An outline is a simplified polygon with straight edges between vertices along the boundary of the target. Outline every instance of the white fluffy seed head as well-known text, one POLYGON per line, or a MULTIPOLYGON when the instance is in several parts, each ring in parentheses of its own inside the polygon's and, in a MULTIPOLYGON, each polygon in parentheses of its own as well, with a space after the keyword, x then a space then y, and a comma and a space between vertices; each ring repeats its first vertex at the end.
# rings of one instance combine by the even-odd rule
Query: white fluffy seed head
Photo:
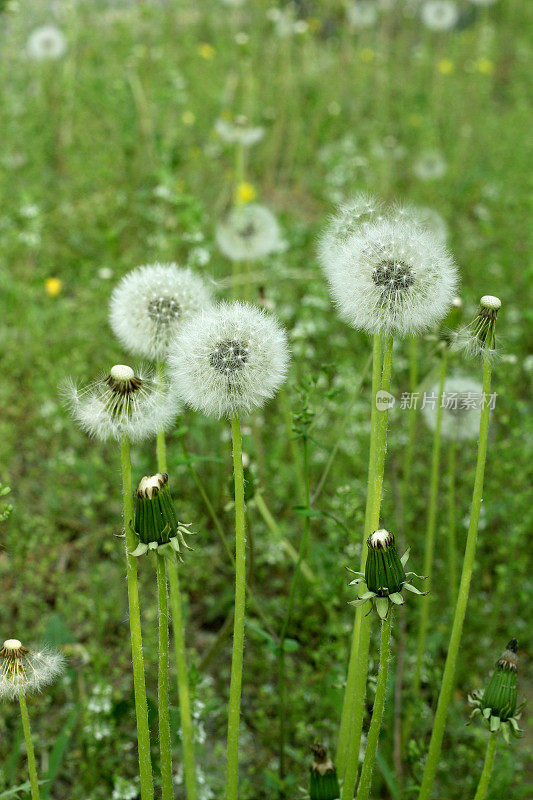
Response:
POLYGON ((143 367, 134 370, 124 365, 116 365, 111 371, 92 383, 84 387, 80 387, 71 379, 67 379, 60 387, 60 393, 71 414, 80 427, 90 435, 104 441, 111 439, 118 440, 125 436, 134 442, 154 437, 159 430, 167 430, 173 423, 180 409, 180 404, 174 390, 167 380, 156 379, 151 369, 143 367), (115 376, 117 368, 120 376, 115 376))
POLYGON ((220 118, 216 121, 214 126, 216 131, 223 141, 233 144, 239 143, 245 146, 250 146, 260 141, 264 135, 264 128, 259 126, 254 127, 249 125, 245 117, 241 116, 237 116, 234 120, 220 118))
POLYGON ((372 334, 379 331, 385 334, 412 335, 429 329, 444 317, 452 301, 457 283, 457 269, 451 256, 442 242, 396 206, 390 213, 371 216, 369 220, 354 226, 354 231, 348 235, 336 235, 329 229, 319 247, 319 257, 330 286, 330 292, 342 318, 354 327, 362 329, 372 334))
MULTIPOLYGON (((481 384, 471 378, 457 375, 446 378, 443 389, 441 419, 441 436, 451 441, 466 441, 478 439, 483 395, 481 384)), ((425 421, 429 428, 434 431, 436 426, 439 403, 438 394, 440 386, 436 382, 427 393, 433 398, 438 398, 433 402, 427 402, 422 409, 425 421)))
POLYGON ((59 652, 46 649, 39 651, 33 651, 23 647, 20 641, 16 639, 7 639, 0 650, 0 699, 12 700, 20 694, 34 693, 39 691, 45 686, 49 684, 64 671, 64 658, 59 652))
POLYGON ((421 18, 426 27, 434 31, 439 31, 450 30, 456 25, 459 18, 459 11, 456 3, 452 0, 428 0, 422 5, 421 12, 421 18))
POLYGON ((234 261, 249 260, 256 260, 278 251, 283 247, 280 229, 277 220, 270 210, 262 205, 250 203, 245 205, 235 207, 217 227, 216 232, 216 241, 223 254, 234 261))
POLYGON ((181 268, 175 264, 156 264, 139 267, 127 274, 115 288, 111 297, 109 319, 112 330, 126 349, 136 355, 154 360, 165 358, 169 343, 180 327, 188 318, 212 302, 211 294, 203 279, 189 269, 181 268))
POLYGON ((265 401, 273 396, 285 379, 288 367, 289 357, 286 335, 275 319, 260 308, 241 302, 223 303, 192 318, 182 329, 171 346, 168 360, 170 377, 181 399, 194 409, 219 418, 240 416, 264 405, 265 401))
POLYGON ((45 60, 53 60, 58 59, 66 52, 66 41, 62 32, 55 25, 45 25, 33 31, 27 42, 26 48, 28 57, 36 61, 45 60))

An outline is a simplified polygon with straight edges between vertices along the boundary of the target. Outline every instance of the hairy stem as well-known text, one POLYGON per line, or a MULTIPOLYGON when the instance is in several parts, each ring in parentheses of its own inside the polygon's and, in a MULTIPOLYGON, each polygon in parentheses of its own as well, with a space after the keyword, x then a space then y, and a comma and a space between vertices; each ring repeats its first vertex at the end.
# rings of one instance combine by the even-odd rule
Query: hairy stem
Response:
POLYGON ((477 462, 468 532, 462 571, 449 645, 431 738, 419 796, 419 800, 430 800, 431 793, 439 760, 447 715, 454 685, 455 670, 469 594, 474 562, 483 489, 489 425, 489 399, 491 387, 491 357, 485 356, 483 370, 483 394, 484 404, 481 412, 477 462))
POLYGON ((133 516, 133 504, 130 447, 128 438, 124 436, 120 441, 123 493, 124 517, 128 599, 133 670, 135 707, 136 713, 141 795, 141 800, 153 800, 154 795, 150 748, 150 738, 148 720, 148 712, 144 668, 137 570, 137 559, 129 554, 136 548, 136 538, 132 528, 133 516))
POLYGON ((238 417, 232 417, 232 431, 235 501, 236 551, 235 560, 235 611, 229 703, 228 714, 227 754, 226 800, 237 800, 238 793, 239 730, 243 661, 246 583, 245 572, 245 519, 244 480, 242 458, 242 447, 240 423, 238 417))
POLYGON ((456 534, 456 493, 455 489, 456 483, 456 442, 452 440, 449 445, 448 456, 448 518, 447 533, 448 555, 448 582, 449 588, 450 608, 453 608, 457 597, 457 557, 456 534))
POLYGON ((476 792, 474 800, 484 800, 487 792, 493 768, 498 741, 498 733, 490 733, 486 752, 484 764, 476 792))
POLYGON ((29 715, 24 693, 21 690, 18 694, 24 735, 26 745, 28 769, 31 789, 31 796, 32 800, 39 800, 40 796, 38 783, 38 779, 35 756, 32 740, 29 715))
POLYGON ((159 641, 158 664, 158 699, 159 733, 162 787, 162 800, 173 800, 173 785, 169 709, 169 680, 168 676, 169 654, 168 615, 168 607, 165 556, 156 554, 156 568, 158 592, 158 637, 159 641))

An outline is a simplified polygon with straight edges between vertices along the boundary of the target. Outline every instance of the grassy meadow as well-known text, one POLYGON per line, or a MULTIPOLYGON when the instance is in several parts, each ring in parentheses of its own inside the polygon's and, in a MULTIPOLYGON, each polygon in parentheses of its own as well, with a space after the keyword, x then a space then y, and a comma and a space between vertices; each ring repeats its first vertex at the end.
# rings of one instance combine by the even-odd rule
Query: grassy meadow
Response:
MULTIPOLYGON (((59 647, 68 660, 65 676, 29 704, 43 800, 102 800, 138 798, 138 769, 121 523, 120 458, 116 444, 91 441, 73 424, 57 390, 66 375, 85 383, 130 358, 109 330, 108 305, 112 289, 127 272, 143 263, 176 262, 203 275, 218 298, 231 298, 235 266, 216 246, 215 227, 235 202, 259 202, 277 215, 284 246, 237 275, 236 293, 271 308, 289 332, 291 371, 282 392, 243 425, 243 450, 249 458, 247 517, 247 576, 261 610, 247 603, 240 750, 240 800, 308 797, 310 745, 319 740, 335 752, 356 595, 345 567, 359 568, 368 466, 371 339, 338 319, 316 257, 316 239, 336 205, 361 191, 430 210, 459 266, 465 321, 473 318, 481 294, 501 297, 493 388, 498 397, 492 417, 475 569, 434 797, 449 800, 474 798, 488 736, 481 724, 468 727, 467 693, 483 684, 509 638, 519 639, 519 696, 533 701, 531 494, 533 352, 532 269, 528 246, 532 145, 531 90, 533 3, 499 0, 490 6, 458 0, 459 16, 452 30, 434 31, 423 24, 418 0, 374 3, 376 19, 366 28, 348 22, 342 0, 224 2, 217 0, 35 0, 17 0, 0 11, 0 483, 11 490, 0 502, 14 506, 0 526, 0 638, 59 647), (287 635, 286 775, 279 781, 276 637, 282 626, 294 566, 283 540, 297 550, 305 517, 300 442, 291 438, 291 417, 309 414, 310 533, 305 562, 287 635), (60 29, 67 45, 59 58, 32 58, 27 39, 44 24, 60 29), (241 116, 265 132, 260 141, 244 149, 224 140, 215 124, 241 116)), ((167 440, 169 476, 180 519, 198 532, 180 570, 201 800, 223 797, 234 572, 190 469, 200 477, 231 544, 235 530, 229 425, 185 409, 167 440)), ((430 614, 420 696, 411 694, 420 601, 412 596, 396 615, 385 712, 371 797, 376 800, 417 798, 452 620, 445 538, 447 519, 446 445, 443 441, 430 614), (409 705, 415 708, 408 739, 401 746, 402 720, 409 705)), ((382 519, 411 550, 411 569, 422 572, 433 435, 418 412, 410 481, 403 481, 409 417, 399 398, 409 387, 409 345, 398 338, 395 346, 382 519)), ((533 793, 532 735, 525 710, 523 740, 499 748, 488 799, 527 800, 533 793)), ((148 560, 139 559, 139 574, 145 662, 157 797, 157 588, 148 560)), ((0 718, 0 798, 30 796, 8 792, 26 781, 25 747, 16 703, 3 703, 0 718)), ((476 441, 458 445, 455 513, 459 566, 464 548, 476 461, 476 441)), ((171 667, 171 713, 176 798, 184 798, 177 696, 171 667)), ((423 391, 436 381, 435 338, 428 334, 419 341, 418 380, 423 391)), ((133 482, 156 471, 153 441, 133 448, 133 482)), ((373 632, 364 732, 368 728, 377 671, 377 626, 373 632)), ((449 371, 481 381, 481 363, 455 355, 449 371)))

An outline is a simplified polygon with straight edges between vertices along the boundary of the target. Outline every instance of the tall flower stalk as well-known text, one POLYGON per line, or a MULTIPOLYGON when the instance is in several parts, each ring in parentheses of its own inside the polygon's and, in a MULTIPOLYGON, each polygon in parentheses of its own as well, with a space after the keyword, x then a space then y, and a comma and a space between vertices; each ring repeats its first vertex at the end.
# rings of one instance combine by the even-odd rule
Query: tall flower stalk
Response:
POLYGON ((477 788, 474 800, 485 800, 486 794, 487 793, 493 769, 496 751, 499 738, 499 732, 490 734, 487 746, 483 768, 477 788))
POLYGON ((430 800, 431 793, 439 760, 448 710, 454 686, 455 671, 468 600, 474 563, 482 498, 487 449, 489 424, 492 363, 495 346, 495 326, 497 314, 501 304, 498 298, 487 296, 481 298, 479 314, 468 331, 462 332, 459 338, 470 352, 481 353, 483 358, 483 379, 482 383, 483 405, 481 410, 477 462, 465 552, 461 577, 443 676, 427 758, 418 800, 430 800))

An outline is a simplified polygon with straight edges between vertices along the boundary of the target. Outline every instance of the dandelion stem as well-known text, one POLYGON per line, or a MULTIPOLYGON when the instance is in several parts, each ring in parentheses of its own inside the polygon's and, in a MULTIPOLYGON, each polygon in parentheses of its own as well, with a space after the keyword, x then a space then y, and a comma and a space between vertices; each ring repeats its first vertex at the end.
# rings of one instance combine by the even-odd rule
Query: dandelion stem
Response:
POLYGON ((38 780, 35 756, 31 735, 30 720, 28 710, 24 694, 21 690, 18 694, 24 735, 26 745, 28 769, 31 789, 31 796, 32 800, 39 800, 40 796, 38 784, 38 780))
POLYGON ((455 490, 456 478, 456 443, 453 439, 449 444, 448 457, 448 516, 447 535, 448 551, 448 580, 450 600, 450 608, 453 608, 457 595, 457 558, 456 535, 456 510, 455 506, 456 502, 455 490))
POLYGON ((484 764, 476 792, 474 800, 484 800, 487 792, 493 768, 498 741, 498 732, 490 733, 486 752, 484 764))
MULTIPOLYGON (((437 508, 441 444, 442 399, 447 370, 447 354, 444 350, 441 359, 437 405, 433 443, 430 483, 429 503, 424 552, 423 574, 427 577, 427 590, 431 588, 437 508)), ((422 605, 419 621, 417 644, 417 652, 413 686, 413 698, 417 697, 420 690, 421 677, 426 645, 426 639, 429 620, 429 602, 425 601, 422 605)))
POLYGON ((141 794, 141 800, 153 800, 154 795, 153 786, 148 719, 148 709, 145 682, 142 641, 138 586, 137 559, 129 554, 136 548, 136 538, 132 528, 133 508, 130 445, 128 439, 125 435, 120 442, 123 491, 126 561, 129 612, 136 714, 141 794))
MULTIPOLYGON (((303 516, 303 529, 298 554, 298 558, 295 566, 291 583, 286 611, 281 630, 278 646, 278 687, 279 709, 279 776, 281 783, 285 776, 286 715, 285 655, 285 641, 291 617, 297 590, 301 568, 309 537, 310 519, 308 515, 303 516)), ((310 498, 307 437, 303 435, 302 440, 305 489, 304 502, 306 510, 310 508, 310 498)))
POLYGON ((483 407, 481 412, 477 462, 468 532, 462 571, 455 611, 438 703, 424 772, 418 800, 429 800, 431 794, 441 750, 447 713, 453 689, 456 664, 467 605, 474 563, 485 470, 489 423, 489 401, 491 386, 491 373, 492 369, 490 355, 486 355, 484 359, 483 374, 483 407))
MULTIPOLYGON (((350 800, 353 796, 357 773, 359 749, 362 730, 368 663, 368 654, 370 639, 370 617, 363 617, 362 608, 358 606, 355 616, 347 681, 345 692, 339 737, 337 757, 340 775, 344 774, 343 799, 348 797, 351 790, 350 800)), ((384 344, 383 368, 381 371, 381 334, 377 333, 374 335, 373 354, 371 428, 367 497, 361 555, 360 570, 364 571, 367 555, 366 540, 379 525, 387 432, 388 408, 378 409, 376 403, 376 394, 380 388, 387 393, 390 389, 392 365, 393 337, 386 337, 384 344)))
POLYGON ((169 653, 168 618, 168 608, 165 557, 157 553, 156 558, 156 568, 158 592, 158 631, 159 641, 158 664, 158 698, 159 736, 162 784, 162 794, 163 800, 173 800, 173 786, 170 731, 169 706, 169 682, 168 675, 169 653))
POLYGON ((187 800, 196 800, 197 796, 193 730, 191 716, 188 674, 182 613, 182 606, 179 581, 179 569, 177 565, 169 565, 167 572, 170 596, 170 604, 173 623, 174 643, 180 711, 185 783, 187 800))
POLYGON ((238 794, 239 727, 243 662, 246 584, 245 580, 245 513, 241 431, 239 417, 232 417, 232 431, 235 501, 236 550, 235 561, 235 606, 234 627, 228 719, 227 755, 226 800, 237 800, 238 794))
MULTIPOLYGON (((402 496, 404 508, 406 508, 407 491, 410 484, 411 471, 414 448, 414 444, 416 432, 417 414, 416 402, 411 402, 409 411, 408 430, 408 438, 405 451, 402 488, 402 496)), ((418 381, 418 337, 411 337, 409 340, 409 389, 412 395, 416 392, 418 381)))
MULTIPOLYGON (((158 469, 160 472, 167 473, 167 461, 166 448, 165 435, 164 431, 158 431, 156 441, 156 446, 158 469)), ((156 368, 158 380, 162 384, 164 381, 165 369, 162 361, 158 359, 156 368)))
POLYGON ((384 708, 387 683, 391 633, 392 609, 390 609, 386 619, 382 621, 381 632, 379 668, 374 702, 371 720, 356 800, 368 800, 371 782, 384 708))

